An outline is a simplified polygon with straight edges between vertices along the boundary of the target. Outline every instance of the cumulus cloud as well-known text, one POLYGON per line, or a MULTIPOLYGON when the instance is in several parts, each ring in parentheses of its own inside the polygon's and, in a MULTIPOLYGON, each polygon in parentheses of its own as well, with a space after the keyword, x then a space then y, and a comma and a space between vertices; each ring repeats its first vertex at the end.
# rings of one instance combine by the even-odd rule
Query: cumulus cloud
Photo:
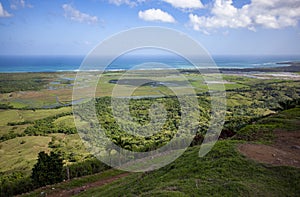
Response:
POLYGON ((71 20, 82 23, 93 24, 97 24, 98 22, 98 17, 96 16, 92 16, 88 14, 84 13, 81 12, 72 6, 73 5, 67 4, 63 4, 62 7, 64 10, 65 17, 70 19, 71 20))
POLYGON ((260 26, 265 28, 278 29, 291 26, 296 26, 300 17, 300 0, 284 0, 286 1, 278 0, 252 0, 250 4, 245 4, 242 8, 238 8, 234 7, 232 0, 215 0, 214 4, 211 10, 211 16, 199 16, 194 14, 190 14, 189 17, 190 23, 194 30, 206 32, 209 30, 219 28, 225 27, 230 28, 247 28, 251 30, 255 30, 255 27, 260 26))
POLYGON ((146 21, 159 21, 163 22, 174 23, 176 22, 174 18, 169 14, 168 13, 163 11, 159 9, 150 9, 143 11, 139 11, 138 15, 139 17, 140 18, 146 21))
POLYGON ((0 17, 8 17, 13 16, 11 14, 6 11, 3 7, 1 1, 0 3, 0 17))
POLYGON ((163 0, 163 1, 168 3, 172 5, 172 6, 176 8, 189 9, 197 9, 202 8, 204 7, 200 0, 163 0))

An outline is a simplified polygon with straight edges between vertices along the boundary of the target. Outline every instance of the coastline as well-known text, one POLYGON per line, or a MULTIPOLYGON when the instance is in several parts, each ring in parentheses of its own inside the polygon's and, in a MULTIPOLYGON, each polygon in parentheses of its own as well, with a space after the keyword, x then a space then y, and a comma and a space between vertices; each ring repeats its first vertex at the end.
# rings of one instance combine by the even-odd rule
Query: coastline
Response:
MULTIPOLYGON (((288 61, 290 62, 279 62, 275 64, 280 65, 280 66, 276 67, 271 67, 249 68, 235 68, 237 67, 229 68, 221 68, 219 67, 218 69, 214 68, 201 68, 197 69, 193 68, 177 68, 179 69, 174 68, 174 70, 178 70, 182 73, 202 73, 206 74, 211 73, 221 73, 228 74, 232 73, 257 72, 300 72, 300 62, 292 62, 288 61), (286 65, 285 66, 281 66, 282 65, 286 65)), ((30 72, 26 71, 4 72, 0 72, 0 74, 16 74, 23 73, 21 74, 32 73, 38 74, 41 73, 53 74, 64 73, 75 74, 79 72, 89 72, 94 73, 98 72, 105 73, 120 73, 128 71, 125 69, 115 69, 102 71, 100 70, 93 70, 81 71, 77 69, 78 70, 69 70, 47 71, 41 71, 33 72, 35 71, 30 72)), ((157 68, 159 69, 151 69, 155 71, 164 70, 166 69, 161 69, 157 68)))
POLYGON ((257 68, 249 68, 235 69, 236 68, 229 69, 231 68, 225 69, 219 69, 222 71, 228 72, 233 71, 250 72, 300 72, 300 62, 279 62, 276 64, 281 65, 286 65, 288 66, 271 67, 265 68, 267 67, 257 68))

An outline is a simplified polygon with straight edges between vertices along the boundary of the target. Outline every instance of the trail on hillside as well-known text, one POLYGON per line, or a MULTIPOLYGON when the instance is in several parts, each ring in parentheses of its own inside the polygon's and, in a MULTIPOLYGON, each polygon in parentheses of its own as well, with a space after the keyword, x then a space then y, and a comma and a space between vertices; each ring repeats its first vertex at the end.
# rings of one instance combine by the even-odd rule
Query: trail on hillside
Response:
POLYGON ((95 187, 99 187, 106 184, 110 183, 124 177, 129 175, 131 173, 123 173, 125 174, 120 174, 115 176, 104 179, 94 182, 90 183, 86 183, 85 185, 79 187, 73 188, 69 190, 61 190, 52 192, 46 196, 49 197, 70 197, 74 195, 79 194, 79 193, 95 187))
POLYGON ((246 144, 242 144, 237 148, 241 153, 247 157, 256 161, 273 165, 278 166, 292 166, 300 168, 300 131, 289 132, 283 131, 277 131, 273 133, 277 136, 272 145, 256 144, 252 144, 248 143, 246 144))

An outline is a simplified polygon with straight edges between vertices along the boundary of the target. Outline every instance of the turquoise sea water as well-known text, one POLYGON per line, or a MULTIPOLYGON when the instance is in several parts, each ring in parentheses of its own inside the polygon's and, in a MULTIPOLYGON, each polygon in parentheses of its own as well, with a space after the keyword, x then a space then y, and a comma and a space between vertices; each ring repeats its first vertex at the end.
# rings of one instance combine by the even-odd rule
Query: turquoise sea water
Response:
MULTIPOLYGON (((79 70, 81 64, 84 59, 84 56, 0 56, 0 72, 50 72, 71 71, 75 71, 79 70)), ((253 68, 270 67, 283 66, 276 63, 280 62, 295 61, 300 61, 300 56, 285 56, 214 56, 212 57, 214 61, 219 68, 253 68)), ((168 65, 175 68, 182 68, 180 69, 188 68, 190 69, 194 67, 184 59, 180 57, 172 56, 150 56, 145 57, 141 56, 137 57, 129 57, 127 56, 118 58, 109 65, 105 70, 126 70, 130 69, 134 66, 146 63, 152 62, 156 62, 168 65)), ((96 70, 99 68, 96 66, 91 70, 96 70)), ((200 66, 205 68, 205 65, 200 66)))

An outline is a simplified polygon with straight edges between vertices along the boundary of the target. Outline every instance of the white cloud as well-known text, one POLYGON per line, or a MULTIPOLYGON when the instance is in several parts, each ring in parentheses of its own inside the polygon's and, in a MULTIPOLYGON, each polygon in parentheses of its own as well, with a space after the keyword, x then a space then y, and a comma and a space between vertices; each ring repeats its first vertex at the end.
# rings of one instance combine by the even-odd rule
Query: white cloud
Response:
POLYGON ((172 6, 176 8, 189 9, 197 9, 202 8, 204 7, 200 0, 163 0, 163 1, 168 3, 172 5, 172 6))
POLYGON ((20 8, 27 8, 25 7, 29 8, 31 8, 34 7, 30 4, 25 2, 25 0, 10 0, 10 8, 16 10, 20 8))
POLYGON ((200 0, 163 0, 163 1, 168 3, 172 5, 172 6, 176 8, 189 9, 197 9, 202 8, 204 7, 200 0))
POLYGON ((249 4, 244 5, 242 8, 238 8, 234 7, 232 0, 215 0, 214 4, 211 10, 211 16, 200 16, 193 14, 189 14, 190 24, 194 30, 206 32, 212 29, 221 28, 247 28, 251 30, 255 30, 255 27, 260 26, 265 28, 278 29, 291 26, 296 26, 300 17, 300 0, 284 0, 286 1, 278 0, 254 0, 249 4))
POLYGON ((190 22, 192 25, 194 29, 199 31, 205 29, 221 28, 224 27, 235 28, 250 27, 251 25, 251 18, 244 13, 239 9, 235 8, 232 4, 232 0, 216 0, 212 9, 211 12, 214 15, 211 17, 206 17, 202 16, 200 17, 196 15, 190 14, 189 16, 190 22))
POLYGON ((168 13, 163 11, 159 9, 150 9, 143 11, 139 11, 138 15, 139 17, 140 18, 146 21, 159 21, 163 22, 174 23, 176 22, 174 18, 169 14, 168 13))
POLYGON ((264 15, 257 15, 255 19, 255 21, 256 23, 264 26, 268 28, 272 28, 276 29, 280 27, 275 16, 270 15, 266 15, 266 14, 264 15))
POLYGON ((137 3, 135 1, 127 0, 109 0, 109 3, 114 4, 118 6, 122 5, 123 4, 130 5, 128 6, 133 7, 137 6, 137 3))
POLYGON ((65 17, 70 19, 71 20, 76 21, 82 23, 93 24, 97 24, 98 22, 98 17, 96 16, 92 16, 88 14, 80 12, 80 11, 73 7, 69 4, 65 4, 61 6, 63 8, 65 13, 65 17))
POLYGON ((1 2, 0 3, 0 17, 9 17, 13 15, 9 13, 5 10, 4 9, 1 2))

